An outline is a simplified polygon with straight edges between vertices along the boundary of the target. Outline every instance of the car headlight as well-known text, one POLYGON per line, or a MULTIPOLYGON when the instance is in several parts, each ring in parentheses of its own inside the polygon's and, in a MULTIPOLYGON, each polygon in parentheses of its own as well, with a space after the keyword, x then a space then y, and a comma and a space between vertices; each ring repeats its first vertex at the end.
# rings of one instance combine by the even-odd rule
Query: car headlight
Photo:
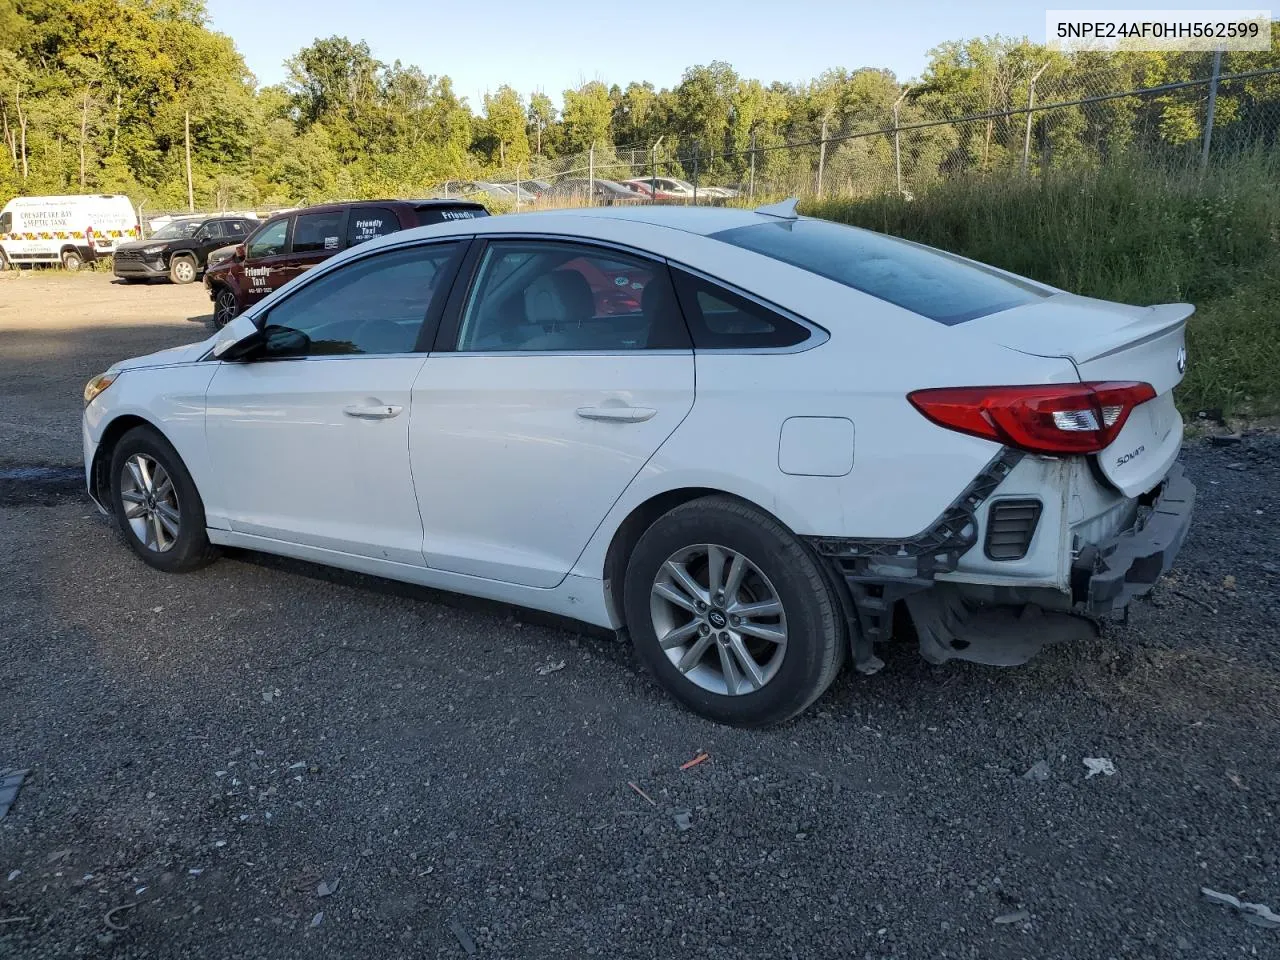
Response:
POLYGON ((164 250, 164 246, 151 246, 143 249, 143 255, 152 256, 159 254, 164 250))
POLYGON ((86 384, 83 393, 83 399, 85 406, 89 405, 95 398, 109 387, 119 376, 119 371, 109 371, 92 377, 86 384))

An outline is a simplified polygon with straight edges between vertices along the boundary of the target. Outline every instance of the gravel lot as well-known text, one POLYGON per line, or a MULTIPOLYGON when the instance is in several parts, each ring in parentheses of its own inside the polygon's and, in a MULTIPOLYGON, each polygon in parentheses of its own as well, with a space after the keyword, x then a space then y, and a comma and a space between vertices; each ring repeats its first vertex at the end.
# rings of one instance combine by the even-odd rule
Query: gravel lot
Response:
POLYGON ((187 577, 168 577, 137 563, 79 490, 78 467, 80 386, 116 358, 204 337, 209 304, 200 287, 114 286, 106 276, 0 275, 0 764, 32 771, 0 830, 0 956, 15 957, 502 957, 1203 958, 1280 955, 1280 929, 1264 929, 1199 896, 1201 885, 1280 909, 1280 556, 1280 441, 1260 433, 1231 448, 1190 442, 1185 459, 1201 493, 1196 524, 1173 576, 1101 642, 1051 649, 1025 668, 929 667, 909 647, 886 649, 887 669, 872 679, 846 674, 811 713, 773 732, 724 730, 682 712, 636 667, 627 648, 494 606, 243 553, 187 577), (1087 778, 1083 757, 1111 758, 1117 773, 1087 778), (679 766, 704 750, 710 759, 682 772, 679 766), (1041 760, 1048 779, 1023 778, 1041 760))

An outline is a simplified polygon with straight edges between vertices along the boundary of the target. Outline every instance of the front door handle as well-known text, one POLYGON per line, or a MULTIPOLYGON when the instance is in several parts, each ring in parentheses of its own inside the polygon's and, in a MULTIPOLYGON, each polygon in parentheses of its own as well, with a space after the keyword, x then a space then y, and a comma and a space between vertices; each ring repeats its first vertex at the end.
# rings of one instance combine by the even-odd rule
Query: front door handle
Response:
POLYGON ((357 404, 344 407, 343 411, 346 416, 367 420, 381 420, 393 418, 400 414, 403 408, 401 406, 381 404, 357 404))
POLYGON ((655 408, 625 406, 595 406, 578 408, 576 412, 579 417, 590 420, 629 423, 643 422, 652 418, 657 412, 655 408))

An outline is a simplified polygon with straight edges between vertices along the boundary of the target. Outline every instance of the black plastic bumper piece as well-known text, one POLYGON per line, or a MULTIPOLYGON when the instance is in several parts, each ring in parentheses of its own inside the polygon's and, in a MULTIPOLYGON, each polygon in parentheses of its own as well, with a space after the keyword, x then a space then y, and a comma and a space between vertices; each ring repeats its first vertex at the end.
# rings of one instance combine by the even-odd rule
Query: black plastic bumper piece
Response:
POLYGON ((1074 604, 1090 615, 1101 616, 1120 612, 1136 598, 1148 593, 1160 577, 1171 567, 1189 528, 1194 505, 1195 487, 1185 476, 1181 464, 1175 464, 1165 479, 1148 511, 1131 527, 1109 541, 1091 546, 1082 551, 1072 568, 1072 590, 1074 604))

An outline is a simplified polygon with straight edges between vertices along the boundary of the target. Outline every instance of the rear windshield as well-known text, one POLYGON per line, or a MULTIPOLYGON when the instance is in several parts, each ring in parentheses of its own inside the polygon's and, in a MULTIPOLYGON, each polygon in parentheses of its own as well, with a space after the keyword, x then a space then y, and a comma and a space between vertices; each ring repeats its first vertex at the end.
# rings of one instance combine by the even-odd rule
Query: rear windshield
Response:
POLYGON ((1044 298, 1047 294, 1037 288, 935 250, 881 234, 816 219, 777 220, 726 230, 711 235, 716 239, 757 252, 843 284, 946 325, 957 324, 1044 298))
POLYGON ((463 206, 457 207, 432 205, 417 208, 417 214, 420 225, 429 225, 437 223, 471 219, 488 216, 487 210, 482 206, 463 206))

